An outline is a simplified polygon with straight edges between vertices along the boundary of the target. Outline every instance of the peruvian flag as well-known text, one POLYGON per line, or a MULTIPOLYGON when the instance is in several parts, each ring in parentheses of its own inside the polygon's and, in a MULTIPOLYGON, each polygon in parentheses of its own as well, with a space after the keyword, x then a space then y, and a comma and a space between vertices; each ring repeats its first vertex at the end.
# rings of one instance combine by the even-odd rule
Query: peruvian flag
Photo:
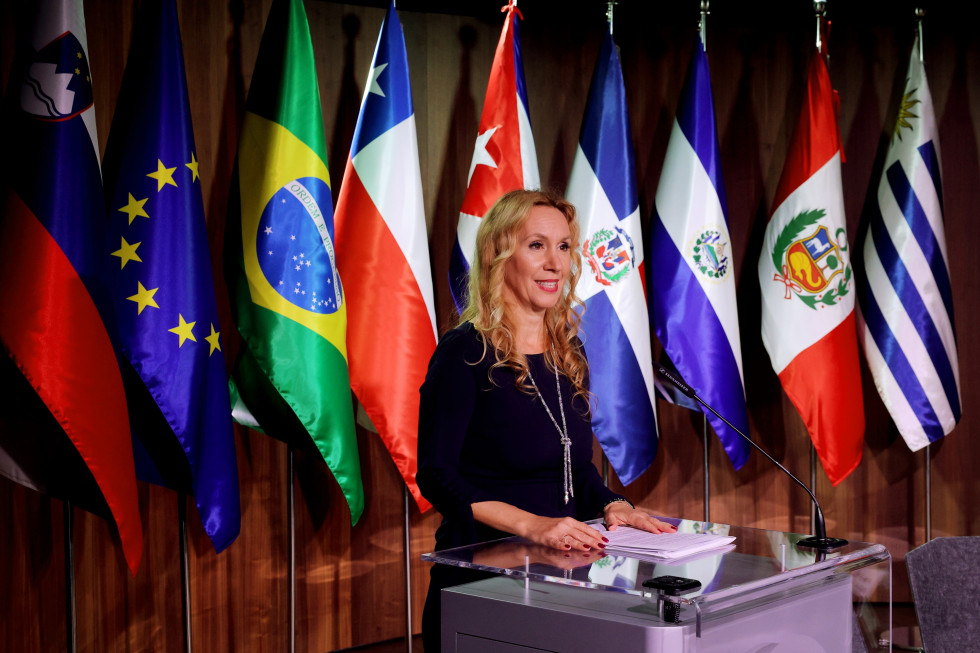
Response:
POLYGON ((807 92, 775 198, 758 267, 761 290, 763 340, 783 387, 802 417, 828 478, 835 487, 860 463, 863 448, 864 420, 855 323, 855 287, 846 232, 841 180, 842 152, 836 116, 836 103, 824 57, 815 51, 808 69, 807 92))
POLYGON ((467 280, 475 245, 476 232, 482 217, 502 194, 517 189, 537 189, 540 185, 538 167, 529 117, 528 101, 520 45, 518 17, 522 18, 514 0, 510 0, 508 5, 502 9, 507 15, 493 61, 472 161, 468 172, 467 187, 458 221, 457 236, 450 260, 450 285, 457 311, 462 312, 466 305, 467 280))
POLYGON ((431 506, 421 495, 415 480, 417 469, 418 392, 436 344, 436 328, 415 121, 403 31, 392 2, 384 19, 365 90, 335 213, 337 259, 348 309, 347 347, 351 385, 364 410, 379 433, 421 511, 431 506))

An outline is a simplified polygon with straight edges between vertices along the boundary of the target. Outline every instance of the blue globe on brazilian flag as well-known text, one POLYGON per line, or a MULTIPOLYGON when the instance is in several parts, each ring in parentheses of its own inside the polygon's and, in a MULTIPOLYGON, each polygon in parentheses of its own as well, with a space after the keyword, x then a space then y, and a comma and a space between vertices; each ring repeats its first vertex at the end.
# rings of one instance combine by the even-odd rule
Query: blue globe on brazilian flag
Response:
POLYGON ((232 384, 233 401, 243 402, 260 428, 268 434, 300 446, 308 435, 323 457, 347 499, 353 524, 361 517, 364 501, 356 442, 346 351, 346 309, 334 250, 333 213, 319 95, 308 22, 301 0, 274 0, 263 35, 249 93, 230 200, 225 245, 225 272, 235 321, 244 343, 232 384))

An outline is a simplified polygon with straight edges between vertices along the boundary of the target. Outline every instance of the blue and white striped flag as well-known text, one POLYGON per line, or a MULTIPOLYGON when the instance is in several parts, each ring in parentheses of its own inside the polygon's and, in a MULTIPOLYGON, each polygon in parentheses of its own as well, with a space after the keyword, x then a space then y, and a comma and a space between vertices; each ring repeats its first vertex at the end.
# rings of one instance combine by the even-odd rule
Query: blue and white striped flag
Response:
POLYGON ((575 292, 586 304, 581 330, 590 365, 591 390, 596 396, 593 417, 593 430, 622 484, 629 484, 642 474, 654 460, 658 444, 650 341, 643 277, 643 250, 631 136, 622 72, 611 34, 607 32, 591 83, 584 121, 567 191, 567 199, 577 207, 581 227, 583 270, 575 292))
MULTIPOLYGON (((657 191, 650 240, 651 319, 664 349, 686 382, 709 404, 745 433, 749 430, 744 394, 731 241, 727 224, 727 205, 721 169, 708 64, 700 39, 692 56, 657 191)), ((742 467, 748 458, 749 444, 713 414, 706 415, 736 470, 742 467)))
POLYGON ((861 341, 876 386, 897 427, 913 452, 945 436, 954 428, 961 414, 956 338, 953 323, 952 296, 945 243, 938 135, 930 92, 920 56, 920 43, 916 38, 902 101, 878 190, 878 210, 871 216, 863 248, 865 275, 860 279, 861 341))

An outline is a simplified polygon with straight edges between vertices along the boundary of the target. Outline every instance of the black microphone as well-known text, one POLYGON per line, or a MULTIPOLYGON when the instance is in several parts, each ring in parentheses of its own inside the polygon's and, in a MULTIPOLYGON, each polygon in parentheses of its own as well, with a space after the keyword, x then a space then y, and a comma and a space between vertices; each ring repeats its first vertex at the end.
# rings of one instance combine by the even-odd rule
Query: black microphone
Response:
POLYGON ((816 509, 816 517, 815 521, 816 535, 799 540, 798 546, 815 549, 822 551, 828 551, 842 547, 847 544, 847 540, 839 538, 827 538, 824 516, 820 505, 815 496, 809 488, 764 449, 757 444, 697 395, 695 391, 661 366, 659 366, 658 373, 686 396, 694 400, 709 410, 779 468, 808 493, 816 509))

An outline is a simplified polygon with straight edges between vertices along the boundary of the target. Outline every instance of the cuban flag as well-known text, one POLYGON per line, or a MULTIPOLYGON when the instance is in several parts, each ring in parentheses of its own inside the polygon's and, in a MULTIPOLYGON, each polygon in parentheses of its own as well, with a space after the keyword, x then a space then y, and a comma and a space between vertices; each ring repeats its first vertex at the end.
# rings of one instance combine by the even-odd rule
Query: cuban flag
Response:
POLYGON ((415 120, 403 30, 392 2, 384 19, 366 86, 335 214, 338 263, 348 302, 347 340, 351 387, 381 437, 421 511, 431 506, 421 495, 416 483, 417 459, 418 393, 437 339, 415 120))
POLYGON ((521 54, 518 17, 523 18, 513 0, 504 9, 507 15, 493 61, 472 161, 468 172, 467 185, 457 227, 457 236, 450 259, 450 285, 457 311, 461 313, 466 305, 468 274, 471 264, 479 221, 500 196, 514 189, 538 189, 540 185, 537 161, 529 118, 529 108, 521 54))
MULTIPOLYGON (((699 37, 691 59, 657 191, 650 240, 651 319, 665 351, 681 375, 700 397, 746 434, 748 429, 741 357, 731 239, 728 228, 727 203, 722 174, 707 57, 699 37)), ((712 412, 706 416, 736 470, 746 464, 750 445, 712 412)))
POLYGON ((49 0, 36 3, 34 28, 23 31, 18 56, 10 76, 3 117, 6 141, 0 210, 0 343, 78 451, 103 495, 117 527, 128 566, 135 576, 142 553, 143 537, 125 392, 114 340, 111 299, 106 280, 109 257, 105 251, 106 222, 82 0, 49 0))
POLYGON ((916 38, 902 100, 878 191, 878 204, 871 218, 863 247, 864 277, 860 278, 859 294, 861 321, 859 335, 877 389, 905 442, 914 452, 951 432, 961 416, 958 362, 951 289, 944 232, 943 207, 938 135, 931 96, 922 62, 919 42, 916 38))
POLYGON ((583 271, 574 292, 586 303, 580 330, 590 363, 591 387, 596 399, 593 412, 593 430, 621 483, 630 484, 653 463, 658 445, 650 339, 643 276, 644 261, 633 149, 622 73, 612 34, 607 30, 593 76, 579 142, 568 185, 567 199, 576 206, 581 227, 583 271))

